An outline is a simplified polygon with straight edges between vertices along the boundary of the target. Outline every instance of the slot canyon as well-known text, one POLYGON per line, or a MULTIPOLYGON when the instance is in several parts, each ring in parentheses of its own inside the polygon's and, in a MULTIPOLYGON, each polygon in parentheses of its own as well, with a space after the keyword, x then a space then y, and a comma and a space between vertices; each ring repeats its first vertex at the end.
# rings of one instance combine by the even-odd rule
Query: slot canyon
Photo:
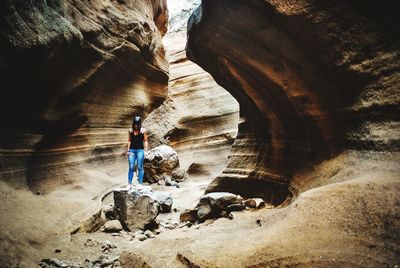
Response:
POLYGON ((372 1, 254 0, 53 0, 37 1, 3 0, 0 4, 0 81, 1 85, 0 176, 0 267, 392 267, 400 266, 400 26, 399 3, 395 0, 372 1), (135 116, 141 116, 150 147, 144 158, 145 181, 127 190, 128 161, 127 152, 129 129, 135 116), (134 221, 154 213, 154 217, 141 227, 134 221), (173 172, 161 165, 172 165, 173 172))

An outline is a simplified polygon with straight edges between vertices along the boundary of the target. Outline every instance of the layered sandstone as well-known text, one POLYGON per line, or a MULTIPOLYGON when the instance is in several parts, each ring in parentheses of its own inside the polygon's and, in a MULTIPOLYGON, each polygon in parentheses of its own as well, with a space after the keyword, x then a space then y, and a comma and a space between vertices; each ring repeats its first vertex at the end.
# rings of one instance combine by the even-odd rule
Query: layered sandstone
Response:
POLYGON ((310 1, 211 1, 205 0, 189 21, 188 57, 206 70, 239 101, 242 120, 228 166, 220 176, 209 186, 208 191, 227 191, 245 195, 256 195, 268 199, 274 203, 281 203, 288 194, 288 186, 297 172, 339 154, 345 150, 364 150, 378 152, 399 151, 398 119, 399 103, 399 76, 397 70, 399 66, 399 37, 398 16, 394 13, 395 5, 393 1, 387 1, 383 4, 371 3, 366 4, 331 1, 321 4, 310 1))
POLYGON ((217 84, 211 76, 196 64, 187 59, 185 51, 186 31, 170 32, 163 39, 167 51, 167 55, 170 65, 170 76, 167 99, 160 107, 152 112, 143 123, 150 132, 149 138, 150 148, 162 144, 169 144, 178 152, 181 166, 188 171, 189 178, 202 177, 208 180, 219 175, 226 165, 229 152, 236 135, 239 118, 239 107, 237 101, 223 88, 217 84))
POLYGON ((138 114, 145 116, 161 104, 167 95, 168 65, 161 39, 167 30, 168 13, 165 0, 139 1, 54 1, 32 2, 11 0, 0 3, 1 16, 0 23, 2 31, 0 42, 1 47, 0 66, 1 78, 0 114, 2 125, 0 136, 1 180, 27 183, 31 189, 48 192, 58 185, 93 179, 103 176, 115 176, 126 173, 126 159, 122 156, 132 116, 138 114))

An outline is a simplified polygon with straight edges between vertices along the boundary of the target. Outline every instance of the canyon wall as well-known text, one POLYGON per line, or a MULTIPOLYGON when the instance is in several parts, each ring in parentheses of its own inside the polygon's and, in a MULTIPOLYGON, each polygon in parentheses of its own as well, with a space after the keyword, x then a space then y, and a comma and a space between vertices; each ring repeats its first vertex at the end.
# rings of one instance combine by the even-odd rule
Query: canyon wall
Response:
POLYGON ((161 39, 167 30, 168 11, 165 0, 77 1, 19 1, 8 0, 1 3, 0 70, 1 76, 0 115, 2 123, 0 145, 1 179, 19 185, 27 184, 32 190, 50 191, 57 185, 68 184, 91 177, 125 175, 126 159, 123 154, 127 140, 127 130, 130 126, 133 115, 138 114, 144 117, 163 102, 167 95, 168 73, 168 64, 161 39))
POLYGON ((226 165, 231 146, 236 136, 239 118, 239 107, 237 101, 223 88, 217 84, 211 76, 196 64, 187 59, 185 51, 186 31, 170 32, 164 37, 163 41, 167 50, 167 56, 170 63, 170 79, 167 99, 160 107, 152 112, 146 119, 144 123, 150 134, 149 138, 150 148, 163 143, 172 146, 179 154, 181 166, 188 171, 191 179, 200 176, 205 179, 204 183, 208 184, 212 178, 218 176, 226 165))
MULTIPOLYGON (((259 0, 239 1, 222 0, 218 1, 202 0, 202 6, 190 17, 187 50, 188 57, 213 75, 216 81, 231 93, 239 102, 242 121, 239 126, 239 133, 234 143, 228 166, 211 184, 206 191, 227 191, 249 196, 261 196, 277 204, 281 202, 289 195, 288 188, 296 174, 348 150, 374 152, 399 152, 399 147, 399 60, 399 17, 395 10, 398 6, 395 1, 373 2, 366 3, 359 1, 328 1, 320 4, 314 1, 263 1, 259 0)), ((292 192, 296 194, 296 185, 292 183, 292 192)))

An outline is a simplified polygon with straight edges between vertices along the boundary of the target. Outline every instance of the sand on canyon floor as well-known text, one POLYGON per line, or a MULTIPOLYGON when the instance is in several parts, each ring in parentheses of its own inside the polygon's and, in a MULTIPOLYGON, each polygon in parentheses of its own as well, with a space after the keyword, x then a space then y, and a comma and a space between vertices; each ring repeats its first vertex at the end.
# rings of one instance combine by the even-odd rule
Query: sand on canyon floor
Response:
MULTIPOLYGON (((399 232, 400 228, 399 195, 400 186, 398 162, 399 154, 363 153, 349 151, 294 178, 293 186, 299 193, 285 206, 249 211, 235 212, 232 220, 222 218, 163 232, 155 238, 142 241, 131 239, 131 233, 123 231, 118 235, 100 232, 69 234, 83 219, 87 219, 101 207, 101 196, 107 193, 102 186, 105 181, 117 183, 109 189, 123 184, 123 178, 98 178, 98 182, 86 185, 91 191, 84 187, 71 191, 68 186, 62 186, 59 190, 46 195, 36 195, 23 188, 13 189, 4 182, 0 183, 2 199, 1 211, 2 231, 2 265, 12 267, 31 267, 44 258, 56 258, 67 262, 84 263, 85 259, 94 260, 102 255, 124 258, 132 263, 146 263, 152 267, 276 267, 280 266, 355 267, 393 267, 400 263, 399 232), (117 246, 105 255, 100 246, 108 242, 117 246), (89 239, 97 242, 89 247, 84 243, 89 239), (57 247, 62 252, 56 253, 57 247)), ((171 192, 174 199, 173 209, 193 208, 209 182, 209 177, 196 176, 180 184, 181 188, 153 185, 153 188, 171 192)), ((177 221, 180 211, 162 215, 162 220, 177 221)))

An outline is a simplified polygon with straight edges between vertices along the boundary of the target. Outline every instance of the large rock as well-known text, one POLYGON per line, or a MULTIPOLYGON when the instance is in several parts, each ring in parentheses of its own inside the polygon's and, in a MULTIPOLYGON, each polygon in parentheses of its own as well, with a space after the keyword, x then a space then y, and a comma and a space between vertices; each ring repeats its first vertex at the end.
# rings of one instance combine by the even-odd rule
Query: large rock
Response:
POLYGON ((103 227, 103 231, 109 233, 118 232, 122 230, 122 226, 119 220, 110 220, 112 221, 107 221, 103 227))
POLYGON ((159 191, 154 191, 149 187, 144 186, 141 190, 135 187, 129 190, 123 189, 118 189, 114 190, 114 205, 117 217, 125 229, 129 230, 142 229, 155 223, 155 219, 159 213, 166 213, 171 211, 173 200, 172 196, 170 193, 159 191))
POLYGON ((118 218, 121 223, 125 229, 132 231, 136 229, 145 229, 146 225, 152 224, 157 216, 159 212, 159 205, 157 200, 153 193, 150 189, 146 188, 142 190, 138 190, 134 188, 130 190, 118 189, 114 190, 114 203, 116 210, 118 218))
POLYGON ((197 217, 199 221, 203 221, 207 219, 212 218, 220 217, 223 212, 227 212, 244 209, 243 200, 241 196, 230 193, 224 192, 213 192, 215 193, 210 193, 203 196, 200 200, 195 209, 197 212, 197 217))
POLYGON ((178 155, 170 146, 164 145, 160 145, 148 151, 146 154, 144 162, 145 175, 145 179, 150 182, 156 182, 160 180, 167 181, 171 179, 175 181, 182 181, 186 179, 187 175, 185 171, 180 168, 178 155))
POLYGON ((158 203, 159 203, 159 207, 160 213, 166 213, 171 212, 173 201, 172 195, 170 193, 159 191, 154 191, 154 194, 156 198, 158 203))

